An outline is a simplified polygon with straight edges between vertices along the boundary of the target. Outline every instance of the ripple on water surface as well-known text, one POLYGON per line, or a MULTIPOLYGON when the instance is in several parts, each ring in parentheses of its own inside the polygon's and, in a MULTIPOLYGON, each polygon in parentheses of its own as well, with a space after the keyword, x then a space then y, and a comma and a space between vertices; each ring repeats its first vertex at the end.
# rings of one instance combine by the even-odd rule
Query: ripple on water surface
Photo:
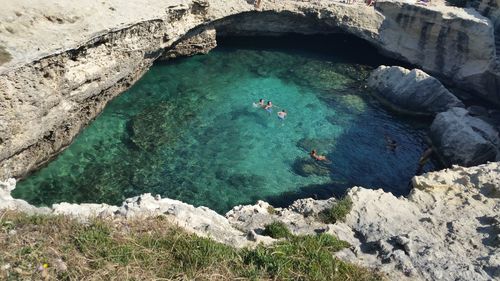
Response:
MULTIPOLYGON (((408 193, 408 184, 417 167, 417 160, 425 147, 423 128, 428 125, 395 117, 379 107, 366 91, 364 81, 371 68, 332 56, 312 55, 304 51, 262 50, 220 48, 207 55, 156 65, 132 88, 111 102, 99 117, 81 133, 71 146, 47 166, 19 183, 13 195, 39 205, 61 202, 102 202, 118 204, 125 198, 148 192, 212 208, 223 213, 238 204, 254 203, 258 199, 267 200, 277 205, 284 205, 297 198, 306 197, 322 198, 342 194, 346 188, 356 185, 373 188, 381 188, 399 195, 408 193), (271 100, 276 106, 272 115, 251 104, 261 98, 271 100), (327 164, 319 164, 309 159, 308 153, 313 147, 332 161, 327 164), (399 143, 394 152, 387 148, 386 135, 399 143), (286 109, 289 115, 283 123, 276 114, 279 109, 286 109)), ((432 162, 425 169, 433 169, 432 162)))

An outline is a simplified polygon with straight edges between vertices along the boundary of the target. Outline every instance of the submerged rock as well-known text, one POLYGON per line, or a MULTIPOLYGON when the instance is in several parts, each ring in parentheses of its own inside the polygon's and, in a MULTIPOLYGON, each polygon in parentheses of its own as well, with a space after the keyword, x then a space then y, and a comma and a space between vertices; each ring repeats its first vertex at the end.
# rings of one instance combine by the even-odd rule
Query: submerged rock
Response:
POLYGON ((292 168, 295 173, 301 176, 306 177, 313 175, 322 176, 327 176, 331 173, 331 169, 323 163, 320 162, 315 160, 306 158, 306 159, 303 158, 299 158, 294 161, 292 168))
POLYGON ((485 163, 488 161, 493 161, 500 155, 498 149, 500 141, 497 131, 490 125, 479 118, 470 116, 467 110, 460 108, 453 108, 437 115, 432 124, 430 130, 430 137, 434 146, 437 150, 438 154, 444 163, 449 166, 455 164, 463 166, 471 166, 485 163))
POLYGON ((131 141, 138 147, 145 150, 150 151, 154 150, 163 145, 170 143, 179 137, 182 131, 181 128, 183 124, 194 117, 194 114, 186 103, 181 103, 174 105, 168 102, 162 102, 158 104, 147 108, 132 118, 128 126, 131 141))
POLYGON ((386 104, 393 109, 400 112, 418 115, 434 115, 440 112, 443 112, 453 107, 464 107, 463 103, 443 86, 438 80, 418 69, 409 70, 398 66, 380 66, 369 76, 368 85, 375 90, 374 94, 386 104))

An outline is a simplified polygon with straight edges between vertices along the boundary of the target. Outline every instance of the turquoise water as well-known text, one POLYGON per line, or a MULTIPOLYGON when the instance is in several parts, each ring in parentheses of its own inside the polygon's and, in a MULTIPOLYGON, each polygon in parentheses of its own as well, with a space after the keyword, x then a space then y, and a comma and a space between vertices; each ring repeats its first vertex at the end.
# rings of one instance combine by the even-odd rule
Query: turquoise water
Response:
MULTIPOLYGON (((58 202, 101 202, 119 204, 123 199, 147 192, 181 200, 197 206, 203 205, 223 213, 235 205, 253 203, 261 198, 281 207, 298 198, 305 197, 323 198, 342 194, 346 188, 356 185, 372 188, 381 188, 399 195, 407 193, 409 180, 415 174, 418 159, 425 147, 424 139, 427 123, 402 119, 382 109, 365 88, 365 80, 372 66, 358 63, 359 57, 351 57, 338 53, 312 51, 306 48, 293 50, 273 47, 237 48, 228 43, 226 47, 216 49, 209 54, 155 65, 136 85, 112 101, 98 118, 77 137, 72 145, 47 166, 19 183, 13 195, 37 205, 48 205, 58 202), (275 105, 274 112, 270 114, 252 104, 260 98, 271 100, 275 105), (326 155, 330 162, 319 163, 309 159, 308 152, 313 148, 326 155), (284 122, 278 120, 276 112, 285 108, 289 114, 284 122), (396 141, 398 145, 393 151, 387 145, 387 137, 396 141)), ((432 161, 424 169, 430 170, 435 167, 432 161)))

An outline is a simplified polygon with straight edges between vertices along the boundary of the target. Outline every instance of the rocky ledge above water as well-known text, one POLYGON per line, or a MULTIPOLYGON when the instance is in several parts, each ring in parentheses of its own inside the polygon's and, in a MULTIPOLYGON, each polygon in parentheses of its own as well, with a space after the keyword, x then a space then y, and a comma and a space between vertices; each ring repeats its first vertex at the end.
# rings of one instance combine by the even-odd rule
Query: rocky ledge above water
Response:
POLYGON ((464 107, 464 104, 444 87, 439 80, 418 69, 409 70, 402 67, 394 66, 381 66, 372 72, 368 80, 368 85, 375 90, 374 93, 382 102, 397 111, 417 115, 423 115, 432 116, 436 114, 447 110, 453 107, 464 107))
POLYGON ((492 21, 472 9, 463 9, 441 5, 425 6, 406 1, 381 0, 373 7, 358 2, 351 4, 328 0, 310 1, 288 1, 266 0, 261 2, 261 7, 257 10, 251 1, 239 0, 174 0, 166 1, 136 0, 124 1, 114 0, 105 2, 93 0, 69 5, 64 0, 18 1, 8 0, 0 11, 0 179, 23 177, 52 159, 69 144, 77 134, 97 116, 111 99, 128 88, 144 74, 156 59, 163 57, 174 57, 206 52, 215 46, 215 33, 226 35, 277 35, 289 32, 304 34, 348 33, 368 41, 384 53, 417 65, 425 71, 471 91, 475 95, 500 103, 499 89, 500 73, 495 70, 497 59, 492 21))
POLYGON ((500 277, 500 161, 474 167, 466 168, 456 166, 450 169, 425 174, 413 178, 413 189, 408 197, 396 197, 381 190, 372 190, 359 187, 352 187, 346 195, 352 202, 352 209, 344 221, 327 225, 317 218, 320 212, 335 205, 338 201, 334 198, 326 200, 300 199, 287 208, 274 208, 261 200, 255 205, 237 206, 223 216, 205 207, 195 207, 179 201, 146 194, 125 200, 121 206, 112 206, 104 204, 73 204, 65 203, 55 204, 50 208, 37 208, 22 200, 12 198, 9 192, 15 188, 15 179, 0 183, 0 209, 14 209, 32 213, 57 214, 74 216, 84 220, 94 216, 116 220, 163 215, 171 222, 191 232, 237 247, 253 246, 257 243, 271 243, 276 240, 261 234, 265 225, 274 221, 282 221, 296 235, 326 232, 336 236, 350 243, 351 247, 336 254, 340 258, 364 266, 377 268, 385 272, 394 280, 491 280, 500 277))

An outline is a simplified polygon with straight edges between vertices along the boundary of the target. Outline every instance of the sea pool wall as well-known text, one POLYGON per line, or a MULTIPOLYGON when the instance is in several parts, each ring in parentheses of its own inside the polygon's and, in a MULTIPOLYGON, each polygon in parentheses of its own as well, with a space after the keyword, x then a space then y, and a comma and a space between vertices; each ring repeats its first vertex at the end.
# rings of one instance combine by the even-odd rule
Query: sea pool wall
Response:
POLYGON ((230 33, 230 30, 273 32, 294 31, 304 33, 347 32, 369 41, 387 54, 420 65, 429 72, 436 73, 453 81, 460 81, 492 101, 499 101, 495 74, 490 71, 495 58, 491 21, 477 14, 454 8, 423 7, 394 1, 378 1, 376 9, 361 4, 351 5, 329 1, 306 2, 292 1, 265 1, 257 14, 252 4, 245 1, 172 1, 167 3, 136 0, 125 3, 111 2, 109 7, 103 7, 99 1, 85 3, 84 7, 60 5, 56 7, 45 2, 29 3, 33 10, 24 10, 23 1, 16 2, 2 11, 4 33, 0 33, 0 39, 11 59, 0 67, 0 121, 0 179, 25 176, 51 159, 67 146, 81 129, 97 116, 108 101, 133 84, 166 49, 192 30, 215 23, 222 32, 230 33), (433 23, 422 29, 417 27, 427 22, 433 23), (319 32, 312 23, 322 23, 319 32), (54 29, 65 36, 55 36, 54 29), (241 19, 233 16, 243 14, 241 19))

